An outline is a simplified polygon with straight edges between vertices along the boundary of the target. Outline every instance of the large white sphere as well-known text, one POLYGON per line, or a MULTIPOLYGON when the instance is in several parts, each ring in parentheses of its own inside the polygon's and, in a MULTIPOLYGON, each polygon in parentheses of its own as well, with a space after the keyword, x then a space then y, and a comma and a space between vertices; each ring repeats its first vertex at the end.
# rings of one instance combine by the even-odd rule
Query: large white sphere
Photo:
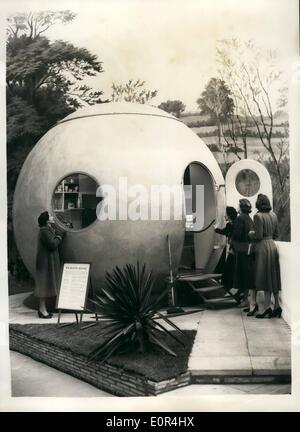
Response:
MULTIPOLYGON (((181 185, 186 167, 192 162, 200 162, 212 180, 208 193, 215 197, 207 197, 208 209, 205 214, 205 225, 214 216, 220 219, 224 216, 224 180, 220 169, 212 153, 200 138, 183 123, 160 109, 144 105, 127 103, 108 103, 81 109, 68 116, 45 134, 30 153, 24 164, 20 174, 15 192, 13 213, 14 217, 14 230, 18 249, 28 269, 34 277, 38 229, 37 219, 40 213, 45 210, 51 211, 53 191, 61 179, 72 173, 84 173, 95 179, 99 185, 108 184, 117 188, 120 177, 126 177, 129 185, 143 185, 149 190, 152 185, 181 185)), ((185 220, 183 216, 182 220, 115 220, 97 221, 81 231, 68 232, 64 241, 63 254, 65 262, 90 262, 92 266, 92 276, 94 287, 101 288, 106 271, 111 271, 116 265, 121 266, 127 263, 145 262, 161 280, 168 274, 168 259, 167 234, 171 239, 173 262, 173 269, 176 273, 180 261, 185 235, 185 220)), ((222 242, 221 236, 215 235, 212 225, 207 231, 196 235, 196 262, 205 270, 211 271, 216 264, 220 255, 222 242)))

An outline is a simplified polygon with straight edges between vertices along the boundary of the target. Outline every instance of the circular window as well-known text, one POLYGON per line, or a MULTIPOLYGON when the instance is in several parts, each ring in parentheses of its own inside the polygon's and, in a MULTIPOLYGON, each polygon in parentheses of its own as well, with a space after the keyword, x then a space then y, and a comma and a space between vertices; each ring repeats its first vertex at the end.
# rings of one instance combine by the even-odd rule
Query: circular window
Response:
POLYGON ((236 183, 235 181, 236 187, 237 189, 240 194, 246 197, 250 197, 256 194, 259 190, 260 186, 260 182, 259 178, 255 172, 249 169, 244 169, 239 172, 236 178, 236 183))
POLYGON ((95 180, 86 174, 74 173, 62 179, 57 185, 53 193, 52 200, 52 209, 57 219, 66 229, 75 230, 80 230, 89 226, 97 219, 96 208, 101 199, 95 195, 99 186, 95 180))

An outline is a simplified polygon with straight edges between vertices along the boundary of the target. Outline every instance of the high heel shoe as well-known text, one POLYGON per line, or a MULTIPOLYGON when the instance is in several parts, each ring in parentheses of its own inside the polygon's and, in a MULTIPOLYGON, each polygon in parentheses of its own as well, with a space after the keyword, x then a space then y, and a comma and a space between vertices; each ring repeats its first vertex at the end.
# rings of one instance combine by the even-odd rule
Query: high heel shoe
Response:
POLYGON ((250 310, 247 314, 247 316, 251 317, 249 316, 254 316, 255 314, 258 310, 258 306, 257 303, 251 312, 250 310))
POLYGON ((52 318, 52 314, 45 315, 39 311, 38 310, 38 314, 39 318, 48 319, 52 318))
POLYGON ((276 317, 281 318, 282 313, 282 309, 283 308, 279 307, 275 309, 274 308, 272 315, 272 317, 276 317))
POLYGON ((241 302, 243 298, 240 294, 236 293, 237 294, 233 294, 232 296, 237 303, 239 305, 241 302))
POLYGON ((266 318, 264 317, 272 318, 273 314, 273 312, 271 308, 269 306, 269 308, 265 310, 262 314, 258 314, 257 313, 256 318, 266 318))

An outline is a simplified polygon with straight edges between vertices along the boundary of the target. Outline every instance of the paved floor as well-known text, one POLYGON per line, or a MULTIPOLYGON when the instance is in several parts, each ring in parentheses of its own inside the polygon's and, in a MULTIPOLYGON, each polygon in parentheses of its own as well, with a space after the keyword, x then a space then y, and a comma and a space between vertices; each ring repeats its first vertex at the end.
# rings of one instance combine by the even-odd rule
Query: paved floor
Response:
POLYGON ((291 338, 290 329, 283 319, 257 319, 253 317, 249 317, 238 308, 233 308, 225 310, 205 310, 201 315, 198 329, 188 366, 193 375, 199 376, 216 375, 256 376, 263 375, 289 375, 291 370, 291 338))
MULTIPOLYGON (((173 318, 174 322, 181 328, 187 330, 198 329, 197 334, 189 363, 189 367, 192 373, 209 375, 219 373, 232 375, 234 373, 250 374, 255 373, 273 374, 286 372, 290 366, 290 334, 288 326, 283 320, 273 319, 259 320, 247 317, 238 308, 219 311, 203 311, 173 318)), ((36 361, 19 353, 11 352, 12 384, 12 396, 20 396, 101 397, 105 396, 109 397, 113 396, 88 384, 36 361)), ((221 385, 195 384, 166 393, 158 397, 173 396, 186 396, 232 394, 289 394, 292 386, 286 385, 259 384, 231 384, 221 385)), ((46 320, 39 319, 36 312, 24 306, 23 301, 30 294, 22 293, 10 297, 10 322, 23 324, 32 323, 44 323, 46 320)), ((66 313, 62 318, 62 322, 73 321, 75 316, 66 313)), ((85 320, 92 319, 87 316, 85 320)))
POLYGON ((11 361, 12 389, 12 396, 27 397, 42 397, 44 396, 51 397, 113 397, 114 396, 96 388, 67 374, 63 373, 44 364, 36 361, 20 353, 11 351, 10 357, 11 361))

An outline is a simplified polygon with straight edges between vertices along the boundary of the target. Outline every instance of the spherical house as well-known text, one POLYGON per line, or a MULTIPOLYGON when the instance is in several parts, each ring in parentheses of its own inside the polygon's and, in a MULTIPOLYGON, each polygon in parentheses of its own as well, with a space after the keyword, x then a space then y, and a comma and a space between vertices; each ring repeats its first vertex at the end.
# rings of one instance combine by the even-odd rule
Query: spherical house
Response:
POLYGON ((225 195, 224 180, 217 162, 209 149, 200 138, 181 121, 159 109, 145 105, 126 103, 107 103, 81 109, 63 119, 43 136, 28 156, 20 173, 14 197, 13 217, 15 237, 19 251, 29 271, 34 277, 38 229, 37 218, 42 211, 47 210, 53 214, 57 224, 67 231, 62 250, 62 257, 65 262, 90 262, 93 285, 97 290, 103 284, 105 273, 115 267, 138 261, 146 264, 161 281, 169 273, 169 257, 167 235, 170 239, 173 269, 175 273, 181 265, 213 271, 218 261, 224 245, 222 237, 214 233, 214 222, 223 221, 225 209, 225 195), (104 201, 99 199, 99 187, 112 191, 111 196, 115 201, 111 213, 114 217, 103 217, 107 209, 104 201), (170 211, 164 212, 163 203, 159 198, 166 191, 175 191, 170 200, 170 211), (200 204, 194 206, 195 188, 200 185, 200 204), (194 188, 188 197, 183 185, 190 185, 194 188), (193 200, 189 215, 187 208, 193 200), (159 196, 153 193, 158 190, 162 192, 159 196), (201 223, 195 224, 197 217, 201 223))

